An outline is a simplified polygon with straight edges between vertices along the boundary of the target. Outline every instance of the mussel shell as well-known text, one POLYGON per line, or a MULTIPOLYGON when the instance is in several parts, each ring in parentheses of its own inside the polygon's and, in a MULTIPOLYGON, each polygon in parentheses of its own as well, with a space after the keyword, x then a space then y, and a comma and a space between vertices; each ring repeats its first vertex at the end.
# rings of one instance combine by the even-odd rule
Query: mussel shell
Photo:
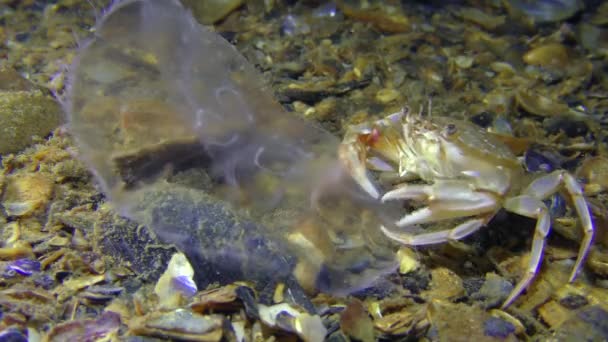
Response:
POLYGON ((9 264, 7 268, 9 270, 11 270, 25 276, 29 276, 36 272, 39 272, 41 269, 41 263, 35 260, 24 258, 13 261, 9 264))
POLYGON ((533 146, 527 150, 524 155, 524 166, 528 172, 541 172, 548 173, 560 168, 565 159, 556 153, 546 150, 544 150, 537 146, 533 146))

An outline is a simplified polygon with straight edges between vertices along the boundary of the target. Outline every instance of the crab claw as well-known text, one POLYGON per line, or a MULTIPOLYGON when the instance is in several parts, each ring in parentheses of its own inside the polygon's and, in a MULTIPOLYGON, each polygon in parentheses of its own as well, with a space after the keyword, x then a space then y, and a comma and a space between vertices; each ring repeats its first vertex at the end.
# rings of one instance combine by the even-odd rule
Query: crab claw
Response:
POLYGON ((380 193, 369 177, 366 165, 366 156, 365 147, 360 143, 342 143, 339 147, 338 153, 339 157, 347 171, 348 171, 353 179, 360 185, 362 189, 375 199, 380 198, 380 193))

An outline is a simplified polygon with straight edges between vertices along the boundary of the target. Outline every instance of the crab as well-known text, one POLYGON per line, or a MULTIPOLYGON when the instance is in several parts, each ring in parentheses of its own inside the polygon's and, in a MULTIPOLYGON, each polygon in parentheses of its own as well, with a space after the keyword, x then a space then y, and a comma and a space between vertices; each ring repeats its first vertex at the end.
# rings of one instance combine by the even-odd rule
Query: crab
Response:
POLYGON ((464 238, 487 224, 501 208, 519 215, 535 219, 536 223, 529 261, 524 275, 516 284, 502 306, 507 308, 530 285, 540 266, 546 239, 551 227, 550 213, 543 201, 558 191, 565 190, 581 221, 584 234, 576 260, 568 281, 573 282, 590 248, 595 231, 589 208, 580 185, 573 175, 564 170, 557 170, 539 177, 524 187, 518 186, 525 173, 523 166, 509 148, 489 133, 471 123, 446 117, 433 117, 429 115, 415 114, 405 108, 373 123, 351 126, 339 148, 339 156, 348 171, 357 183, 371 196, 382 201, 405 200, 420 201, 424 206, 405 215, 392 226, 382 225, 381 230, 389 238, 405 245, 417 246, 441 243, 464 238), (450 219, 461 219, 452 229, 417 234, 408 233, 408 228, 423 224, 433 223, 450 219), (395 178, 399 185, 382 195, 376 183, 370 176, 369 170, 377 171, 395 178), (407 183, 414 180, 420 180, 415 183, 407 183))

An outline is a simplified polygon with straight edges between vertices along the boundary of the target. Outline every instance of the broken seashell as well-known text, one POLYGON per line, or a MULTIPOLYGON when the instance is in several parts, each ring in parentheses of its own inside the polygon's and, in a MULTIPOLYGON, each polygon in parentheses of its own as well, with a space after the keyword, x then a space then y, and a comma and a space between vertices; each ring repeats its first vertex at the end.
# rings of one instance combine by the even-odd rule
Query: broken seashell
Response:
POLYGON ((204 316, 183 308, 168 312, 152 312, 143 316, 133 318, 127 323, 131 334, 190 341, 202 341, 207 342, 220 341, 223 335, 222 325, 223 323, 223 317, 216 315, 204 316))
POLYGON ((291 305, 286 303, 274 305, 273 306, 259 305, 260 320, 269 327, 278 328, 295 333, 305 341, 310 342, 323 341, 327 333, 327 331, 319 315, 311 315, 297 309, 291 305))
POLYGON ((115 335, 120 327, 120 316, 116 313, 110 311, 106 311, 98 318, 94 320, 89 319, 85 320, 75 320, 60 324, 52 328, 43 341, 55 342, 66 341, 86 341, 113 340, 117 337, 115 335))
POLYGON ((558 115, 567 113, 571 110, 567 105, 556 100, 554 100, 530 90, 519 90, 514 97, 517 105, 528 113, 544 117, 558 115))
POLYGON ((159 304, 161 309, 172 309, 176 308, 182 304, 182 298, 187 298, 192 296, 197 292, 197 287, 193 279, 194 271, 186 257, 183 253, 175 253, 170 260, 166 270, 160 278, 155 286, 154 291, 159 299, 159 304))

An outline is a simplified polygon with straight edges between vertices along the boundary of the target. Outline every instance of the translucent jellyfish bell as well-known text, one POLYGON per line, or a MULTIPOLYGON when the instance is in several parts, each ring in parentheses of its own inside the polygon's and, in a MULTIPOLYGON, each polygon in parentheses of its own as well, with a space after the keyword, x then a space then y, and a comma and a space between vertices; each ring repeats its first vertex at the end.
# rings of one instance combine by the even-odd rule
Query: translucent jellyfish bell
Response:
POLYGON ((71 71, 66 104, 70 130, 85 160, 115 207, 120 213, 152 228, 162 240, 177 245, 197 268, 197 282, 203 283, 209 274, 217 274, 222 282, 251 277, 263 282, 294 275, 303 283, 302 275, 312 270, 312 286, 323 291, 345 293, 364 287, 395 267, 392 247, 377 229, 386 212, 351 180, 337 159, 338 139, 313 124, 286 113, 273 97, 270 89, 252 65, 219 35, 202 26, 175 0, 130 0, 115 4, 96 26, 95 35, 80 51, 71 71))

